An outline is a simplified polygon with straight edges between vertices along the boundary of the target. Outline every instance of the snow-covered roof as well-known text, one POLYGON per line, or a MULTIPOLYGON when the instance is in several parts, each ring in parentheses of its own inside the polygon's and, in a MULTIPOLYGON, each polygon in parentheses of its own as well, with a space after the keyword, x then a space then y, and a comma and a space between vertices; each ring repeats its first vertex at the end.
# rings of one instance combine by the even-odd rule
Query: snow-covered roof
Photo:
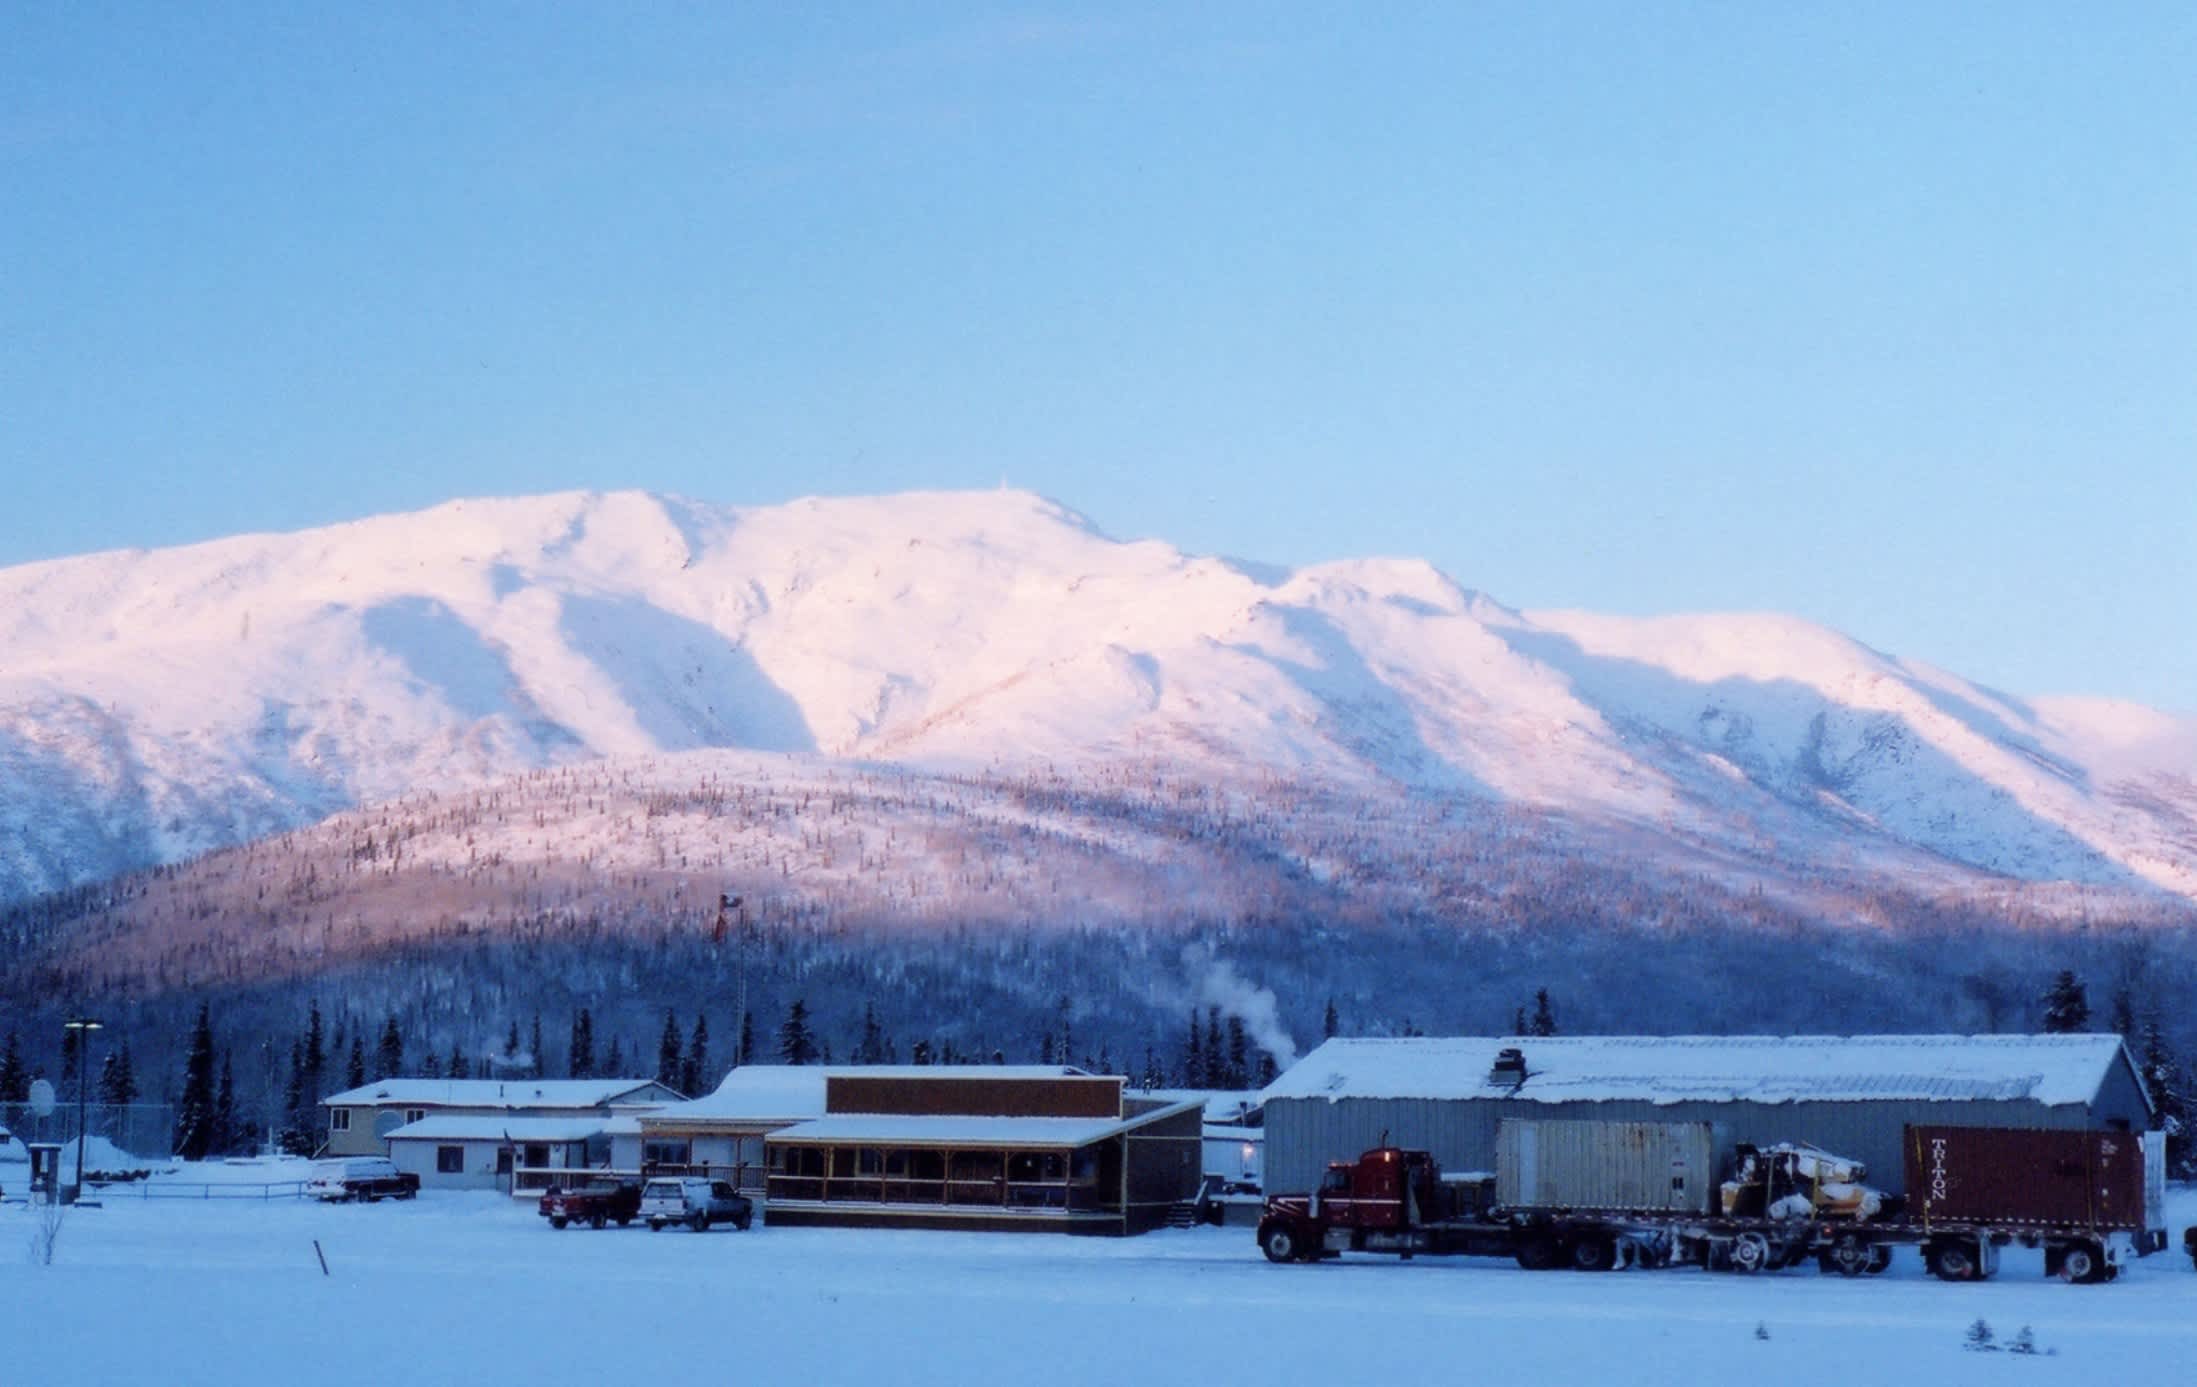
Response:
POLYGON ((975 1146, 1005 1148, 1078 1148, 1196 1108, 1194 1099, 1126 1119, 1074 1117, 1005 1117, 974 1115, 896 1115, 834 1114, 794 1125, 770 1134, 769 1141, 804 1143, 874 1143, 901 1146, 975 1146))
POLYGON ((868 1077, 1029 1080, 1091 1077, 1081 1070, 1062 1066, 949 1065, 916 1066, 832 1066, 746 1065, 733 1069, 713 1092, 682 1103, 667 1104, 640 1116, 646 1126, 671 1125, 690 1122, 774 1124, 819 1117, 825 1113, 827 1078, 868 1077))
POLYGON ((1922 1100, 2030 1100, 2050 1107, 2094 1100, 2123 1051, 2117 1035, 1989 1035, 1343 1038, 1329 1039, 1266 1088, 1265 1100, 1296 1098, 1508 1098, 1549 1103, 1622 1100, 1669 1104, 1691 1101, 1752 1102, 1922 1100), (1500 1050, 1522 1050, 1527 1076, 1521 1085, 1493 1079, 1490 1072, 1500 1050))
POLYGON ((1129 1096, 1172 1103, 1193 1099, 1200 1100, 1204 1106, 1204 1120, 1210 1124, 1238 1124, 1262 1105, 1265 1096, 1258 1090, 1212 1090, 1188 1088, 1133 1089, 1129 1096))
POLYGON ((561 1079, 456 1079, 392 1078, 348 1090, 320 1100, 323 1105, 387 1105, 508 1109, 535 1108, 593 1108, 607 1105, 655 1083, 647 1078, 561 1079))
POLYGON ((514 1117, 497 1114, 445 1114, 426 1117, 389 1132, 388 1140, 510 1140, 520 1142, 580 1142, 602 1134, 609 1118, 545 1117, 514 1117))

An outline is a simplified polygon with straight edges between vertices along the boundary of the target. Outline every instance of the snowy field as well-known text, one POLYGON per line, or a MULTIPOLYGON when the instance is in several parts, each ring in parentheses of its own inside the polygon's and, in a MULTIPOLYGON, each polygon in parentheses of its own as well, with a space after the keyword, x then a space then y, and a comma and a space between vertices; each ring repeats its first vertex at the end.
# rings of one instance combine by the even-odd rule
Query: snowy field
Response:
MULTIPOLYGON (((1199 1229, 1128 1239, 764 1228, 748 1231, 549 1230, 528 1206, 495 1195, 427 1194, 412 1202, 334 1208, 289 1201, 145 1200, 116 1188, 101 1207, 68 1213, 51 1267, 28 1255, 37 1214, 21 1205, 0 1206, 0 1324, 7 1328, 9 1381, 192 1384, 586 1383, 722 1381, 1045 1384, 1418 1382, 1755 1384, 2166 1382, 2188 1380, 2197 1359, 2197 1275, 2179 1251, 2149 1259, 2111 1286, 2075 1287, 2042 1280, 2038 1255, 2010 1248, 1997 1281, 1950 1286, 1926 1278, 1908 1251, 1886 1277, 1850 1281, 1799 1269, 1752 1279, 1690 1271, 1528 1274, 1494 1260, 1349 1258, 1314 1266, 1269 1266, 1246 1229, 1199 1229), (1982 1316, 2005 1342, 2027 1324, 2043 1354, 1965 1351, 1963 1331, 1982 1316)), ((2179 1197, 2172 1227, 2197 1221, 2197 1198, 2179 1197)))

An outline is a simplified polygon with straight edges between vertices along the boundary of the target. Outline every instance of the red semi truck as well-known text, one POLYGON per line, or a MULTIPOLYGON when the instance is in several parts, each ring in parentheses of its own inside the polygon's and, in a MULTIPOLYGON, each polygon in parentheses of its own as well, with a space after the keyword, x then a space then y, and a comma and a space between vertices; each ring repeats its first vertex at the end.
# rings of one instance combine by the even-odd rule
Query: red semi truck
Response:
POLYGON ((2044 1248, 2047 1273, 2076 1283, 2109 1280, 2127 1260, 2165 1247, 2157 1143, 2126 1133, 1965 1128, 1908 1128, 1906 1162, 1910 1195, 1904 1199, 1871 1189, 1861 1166, 1806 1144, 1728 1145, 1710 1124, 1505 1121, 1499 1130, 1497 1172, 1445 1175, 1429 1153, 1384 1145, 1330 1167, 1317 1192, 1270 1197, 1257 1234, 1263 1253, 1275 1262, 1310 1261, 1351 1252, 1509 1256, 1529 1270, 1567 1266, 1583 1270, 1688 1263, 1742 1272, 1766 1271, 1814 1259, 1821 1270, 1852 1276, 1882 1272, 1899 1245, 1919 1247, 1932 1274, 1948 1280, 1979 1280, 1995 1272, 1998 1248, 2015 1241, 2044 1248))

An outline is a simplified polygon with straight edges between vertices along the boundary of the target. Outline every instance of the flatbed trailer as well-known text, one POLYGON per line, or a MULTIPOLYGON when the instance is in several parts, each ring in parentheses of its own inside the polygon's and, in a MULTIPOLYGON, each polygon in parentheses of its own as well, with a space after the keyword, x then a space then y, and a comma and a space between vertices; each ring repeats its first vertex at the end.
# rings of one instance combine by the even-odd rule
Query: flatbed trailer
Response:
MULTIPOLYGON (((2142 1189, 2125 1190, 2088 1167, 2076 1173, 2112 1198, 2092 1198, 2086 1212, 2037 1200, 1992 1200, 1985 1182, 1964 1202, 1960 1182, 1940 1174, 1923 1196, 1911 1201, 1820 1177, 1837 1159, 1808 1147, 1740 1148, 1743 1168, 1758 1185, 1724 1181, 1720 1203, 1772 1213, 1699 1212, 1682 1208, 1509 1208, 1496 1201, 1496 1176, 1444 1178, 1428 1153, 1383 1146, 1331 1167, 1318 1192, 1271 1197, 1257 1232, 1262 1251, 1272 1262, 1313 1261, 1354 1253, 1511 1257, 1523 1268, 1604 1271, 1626 1266, 1695 1265, 1740 1273, 1766 1272, 1814 1261, 1822 1272, 1856 1277, 1883 1272, 1899 1246, 1919 1248, 1929 1272, 1947 1281, 1981 1280, 1996 1274, 1999 1249, 2012 1244, 2043 1248, 2046 1273, 2077 1284, 2111 1280, 2132 1259, 2165 1248, 2165 1234, 2144 1225, 2142 1189), (1795 1168, 1814 1172, 1813 1181, 1794 1183, 1795 1168)), ((1940 1158, 1964 1148, 1943 1129, 1913 1129, 1918 1152, 1940 1158)), ((1687 1173, 1670 1175, 1671 1199, 1701 1200, 1687 1173)), ((2084 1138, 2113 1157, 2116 1134, 2063 1133, 2052 1140, 2084 1138)), ((1969 1147, 1996 1152, 2008 1137, 1970 1139, 1969 1147)), ((1507 1174, 1503 1182, 1516 1197, 1519 1181, 1507 1174)), ((1986 1129, 1949 1129, 1959 1135, 1986 1129)))

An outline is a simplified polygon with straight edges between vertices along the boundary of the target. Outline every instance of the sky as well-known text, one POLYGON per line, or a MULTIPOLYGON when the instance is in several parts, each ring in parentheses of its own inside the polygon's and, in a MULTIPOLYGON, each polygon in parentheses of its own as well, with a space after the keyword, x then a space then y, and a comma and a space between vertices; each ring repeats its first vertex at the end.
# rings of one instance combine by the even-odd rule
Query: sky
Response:
POLYGON ((2018 695, 2091 692, 2197 712, 2197 8, 2181 4, 1456 4, 1419 5, 80 5, 11 7, 0 40, 0 564, 321 524, 469 496, 638 487, 729 503, 1005 484, 1056 497, 1116 536, 1289 565, 1365 555, 1418 555, 1509 605, 1629 612, 1785 610, 2018 695))

